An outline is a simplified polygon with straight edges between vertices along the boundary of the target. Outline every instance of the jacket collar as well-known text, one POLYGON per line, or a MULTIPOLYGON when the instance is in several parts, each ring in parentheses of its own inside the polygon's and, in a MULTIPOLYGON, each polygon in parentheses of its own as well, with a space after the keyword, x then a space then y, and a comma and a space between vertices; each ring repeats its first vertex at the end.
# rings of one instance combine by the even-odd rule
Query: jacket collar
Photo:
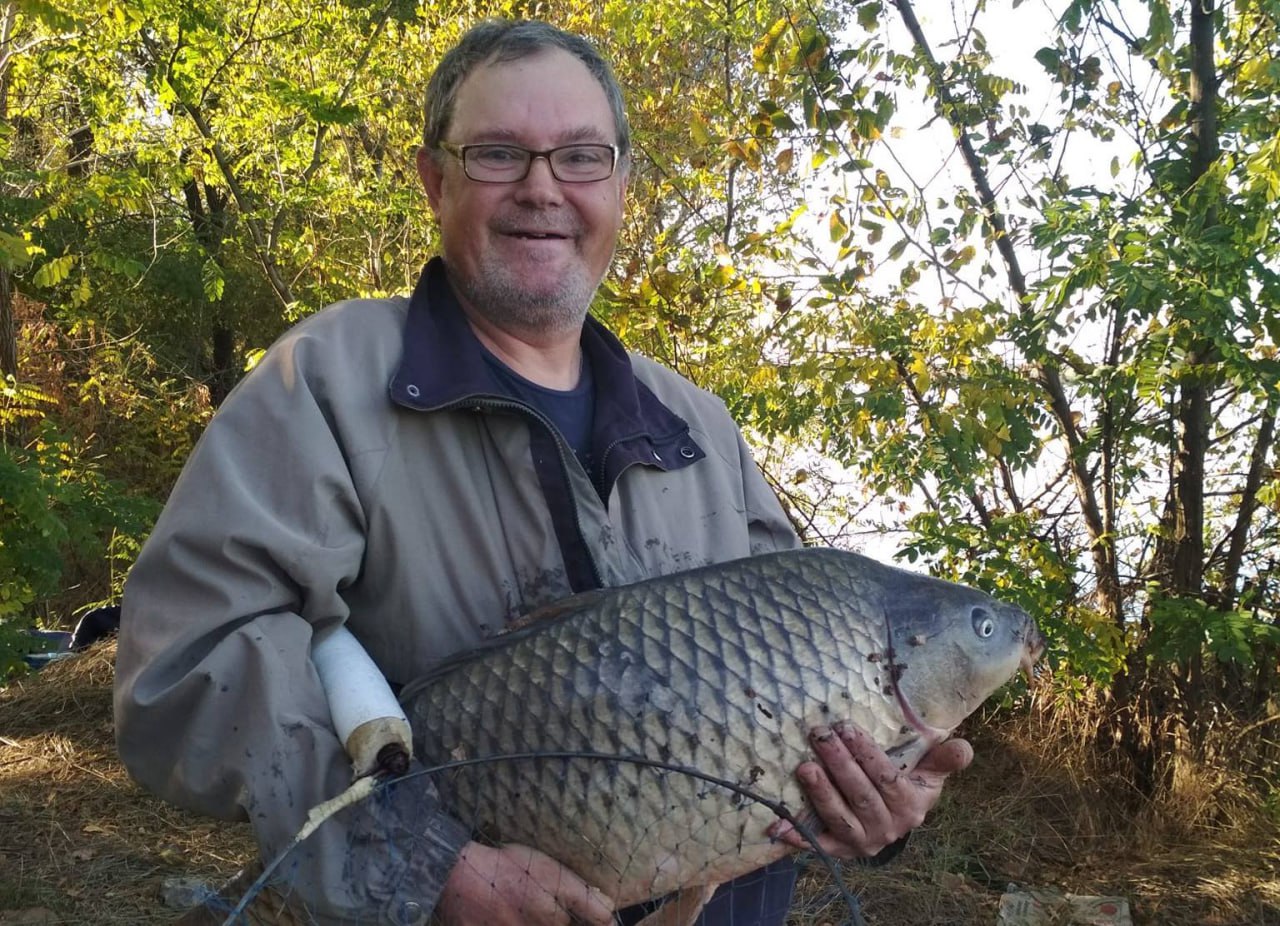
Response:
MULTIPOLYGON (((391 399, 406 408, 425 411, 488 399, 511 400, 484 360, 483 348, 472 331, 446 277, 443 261, 437 257, 428 262, 411 296, 404 331, 404 354, 389 387, 391 399)), ((596 318, 586 317, 581 343, 590 360, 596 387, 595 425, 592 437, 601 471, 593 475, 601 485, 610 485, 624 467, 639 462, 675 470, 705 456, 688 435, 688 424, 666 406, 636 377, 625 347, 596 318)))

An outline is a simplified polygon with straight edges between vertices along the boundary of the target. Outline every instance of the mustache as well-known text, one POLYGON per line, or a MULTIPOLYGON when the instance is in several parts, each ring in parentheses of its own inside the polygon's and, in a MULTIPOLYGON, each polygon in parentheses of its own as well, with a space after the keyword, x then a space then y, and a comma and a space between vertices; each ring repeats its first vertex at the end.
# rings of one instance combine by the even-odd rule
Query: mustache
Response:
POLYGON ((494 218, 490 224, 491 229, 502 234, 541 234, 568 237, 579 237, 583 231, 581 223, 566 216, 554 216, 542 211, 531 211, 525 213, 501 215, 494 218))

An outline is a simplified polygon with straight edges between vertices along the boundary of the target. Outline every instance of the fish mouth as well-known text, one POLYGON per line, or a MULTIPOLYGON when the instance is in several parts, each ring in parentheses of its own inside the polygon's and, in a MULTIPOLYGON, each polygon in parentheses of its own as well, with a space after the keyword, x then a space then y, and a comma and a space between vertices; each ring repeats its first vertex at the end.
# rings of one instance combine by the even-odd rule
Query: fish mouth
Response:
POLYGON ((1035 666, 1047 648, 1047 641, 1042 633, 1034 623, 1030 623, 1024 639, 1025 645, 1019 665, 1019 670, 1024 676, 1028 684, 1034 682, 1035 666))

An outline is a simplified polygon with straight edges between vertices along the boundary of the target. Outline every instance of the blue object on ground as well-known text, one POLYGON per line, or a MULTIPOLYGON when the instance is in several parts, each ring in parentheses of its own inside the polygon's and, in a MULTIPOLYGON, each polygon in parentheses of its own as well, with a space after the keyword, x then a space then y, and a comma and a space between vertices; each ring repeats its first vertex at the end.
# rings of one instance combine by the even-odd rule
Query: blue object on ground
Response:
POLYGON ((50 662, 71 655, 72 633, 64 631, 50 631, 30 629, 26 632, 37 642, 39 651, 26 654, 22 657, 27 665, 34 669, 41 669, 50 662))

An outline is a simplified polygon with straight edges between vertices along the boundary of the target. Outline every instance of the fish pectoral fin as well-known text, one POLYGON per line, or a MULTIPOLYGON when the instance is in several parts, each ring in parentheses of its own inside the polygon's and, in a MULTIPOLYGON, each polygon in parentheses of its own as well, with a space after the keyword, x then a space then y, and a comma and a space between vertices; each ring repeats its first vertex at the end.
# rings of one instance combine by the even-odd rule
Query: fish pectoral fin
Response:
POLYGON ((714 884, 692 886, 680 890, 671 895, 658 909, 641 920, 636 926, 691 926, 720 885, 714 884))

